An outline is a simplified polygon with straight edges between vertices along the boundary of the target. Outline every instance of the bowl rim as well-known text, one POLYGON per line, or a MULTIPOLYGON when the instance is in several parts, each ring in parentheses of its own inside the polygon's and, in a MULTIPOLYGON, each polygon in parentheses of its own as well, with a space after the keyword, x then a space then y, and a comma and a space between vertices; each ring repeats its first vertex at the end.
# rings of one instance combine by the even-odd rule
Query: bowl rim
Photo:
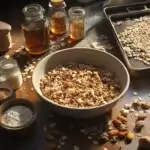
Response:
POLYGON ((0 107, 0 126, 5 129, 8 130, 16 131, 17 130, 21 130, 26 128, 32 125, 36 119, 37 118, 37 114, 36 109, 33 103, 30 101, 24 98, 15 98, 17 99, 10 100, 3 103, 0 107), (12 107, 10 106, 21 106, 21 105, 26 107, 30 109, 31 110, 33 115, 32 118, 28 123, 21 126, 13 127, 7 125, 1 122, 2 117, 5 111, 9 109, 10 108, 12 107))
POLYGON ((53 52, 47 55, 40 60, 37 64, 33 72, 32 77, 32 84, 35 90, 40 97, 46 101, 47 101, 53 105, 54 105, 61 108, 72 110, 91 110, 99 108, 106 107, 106 106, 114 103, 115 102, 119 101, 125 94, 129 87, 130 83, 130 76, 128 71, 124 64, 115 56, 114 55, 109 53, 105 51, 98 50, 94 48, 84 47, 72 47, 74 48, 70 48, 62 49, 58 51, 53 52), (125 87, 121 93, 116 97, 107 103, 102 105, 97 106, 85 107, 74 107, 64 106, 54 102, 50 99, 49 99, 42 94, 42 91, 40 94, 36 89, 36 87, 33 80, 37 66, 41 63, 47 58, 58 53, 65 51, 70 51, 75 49, 89 50, 96 51, 100 51, 101 53, 105 53, 105 54, 110 56, 111 57, 112 57, 118 61, 124 69, 126 73, 127 77, 127 81, 125 87))

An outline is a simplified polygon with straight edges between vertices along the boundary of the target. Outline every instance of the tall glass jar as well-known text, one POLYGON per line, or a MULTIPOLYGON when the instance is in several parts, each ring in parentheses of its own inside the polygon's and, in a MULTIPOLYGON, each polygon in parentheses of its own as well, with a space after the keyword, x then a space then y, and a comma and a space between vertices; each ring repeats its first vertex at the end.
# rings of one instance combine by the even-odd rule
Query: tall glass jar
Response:
POLYGON ((37 4, 31 4, 29 5, 28 5, 23 8, 23 12, 25 17, 25 21, 23 25, 22 26, 23 31, 24 35, 25 47, 28 52, 36 55, 45 53, 48 49, 49 45, 49 24, 48 20, 44 15, 45 10, 44 10, 42 6, 37 4))
POLYGON ((81 7, 71 7, 68 12, 69 14, 69 35, 71 39, 76 40, 80 40, 84 38, 85 34, 85 10, 81 7))
POLYGON ((53 34, 60 35, 65 34, 67 30, 67 16, 65 8, 66 8, 66 4, 63 0, 59 0, 57 1, 51 0, 50 4, 49 2, 50 16, 50 30, 53 34))
POLYGON ((5 58, 1 60, 0 63, 0 83, 4 83, 3 84, 5 83, 9 85, 9 87, 15 90, 19 88, 21 87, 19 86, 21 86, 23 82, 22 75, 20 69, 16 60, 12 58, 5 58))

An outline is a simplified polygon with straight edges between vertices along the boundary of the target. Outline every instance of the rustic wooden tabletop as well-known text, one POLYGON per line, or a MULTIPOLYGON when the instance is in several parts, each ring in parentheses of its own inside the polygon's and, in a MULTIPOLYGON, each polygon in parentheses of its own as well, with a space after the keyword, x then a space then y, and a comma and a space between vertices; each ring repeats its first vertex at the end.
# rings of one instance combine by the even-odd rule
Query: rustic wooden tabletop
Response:
MULTIPOLYGON (((115 118, 119 113, 120 109, 124 107, 124 104, 133 102, 133 100, 139 97, 146 101, 150 101, 149 92, 150 94, 150 80, 146 77, 132 77, 130 87, 128 91, 124 97, 110 113, 105 116, 102 116, 95 118, 87 120, 78 120, 64 117, 56 115, 52 115, 47 105, 39 98, 37 94, 34 90, 32 86, 31 78, 32 74, 28 74, 24 80, 22 87, 16 91, 17 97, 25 98, 33 102, 37 106, 38 114, 38 120, 35 129, 32 134, 27 137, 21 138, 11 138, 0 136, 0 150, 6 150, 10 149, 15 150, 47 150, 58 149, 65 150, 71 149, 80 150, 91 150, 89 149, 98 150, 103 150, 105 147, 109 150, 119 150, 122 145, 122 150, 126 150, 130 149, 135 150, 139 147, 138 146, 139 133, 136 134, 134 139, 131 144, 126 144, 122 141, 115 144, 108 142, 103 144, 96 138, 83 134, 85 129, 92 130, 96 129, 101 136, 100 127, 103 123, 106 118, 115 118), (135 94, 136 91, 138 95, 135 94)), ((99 1, 88 5, 84 6, 87 12, 86 25, 87 29, 87 33, 85 39, 73 46, 80 46, 91 47, 93 42, 98 40, 102 34, 108 36, 108 43, 110 43, 115 47, 109 51, 115 55, 122 60, 118 50, 113 43, 113 39, 108 28, 103 19, 102 9, 99 1)), ((12 30, 13 48, 7 53, 17 59, 23 73, 25 67, 32 61, 38 62, 40 59, 40 57, 34 58, 22 50, 23 42, 23 37, 20 26, 22 21, 21 10, 20 8, 18 9, 13 8, 12 12, 7 17, 2 20, 7 22, 12 25, 12 30), (18 51, 21 50, 21 52, 18 51)), ((145 122, 145 125, 140 134, 142 135, 150 135, 150 130, 149 121, 150 115, 149 115, 145 122)), ((128 119, 129 128, 132 132, 135 122, 135 113, 130 113, 128 119)), ((120 4, 127 3, 127 1, 119 1, 114 0, 110 4, 120 4)), ((58 49, 65 48, 66 44, 64 47, 57 47, 58 49)), ((129 3, 132 0, 128 0, 129 3)))

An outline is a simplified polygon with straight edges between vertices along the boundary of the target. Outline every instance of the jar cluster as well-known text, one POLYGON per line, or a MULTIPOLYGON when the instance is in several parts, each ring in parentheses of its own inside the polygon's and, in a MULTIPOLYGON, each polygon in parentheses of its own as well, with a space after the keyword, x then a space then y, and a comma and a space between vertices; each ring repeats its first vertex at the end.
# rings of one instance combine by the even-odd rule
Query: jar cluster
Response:
POLYGON ((32 4, 28 5, 23 8, 23 13, 25 17, 25 21, 22 25, 22 29, 24 34, 24 38, 25 46, 26 50, 31 54, 37 55, 45 53, 48 49, 50 45, 50 35, 53 34, 57 36, 60 36, 65 34, 69 34, 70 39, 77 41, 83 39, 85 34, 85 10, 81 7, 72 7, 68 10, 68 14, 66 11, 66 3, 62 0, 51 0, 49 4, 49 12, 47 17, 45 14, 45 10, 41 5, 37 4, 32 4), (69 20, 68 22, 68 18, 69 16, 69 20))

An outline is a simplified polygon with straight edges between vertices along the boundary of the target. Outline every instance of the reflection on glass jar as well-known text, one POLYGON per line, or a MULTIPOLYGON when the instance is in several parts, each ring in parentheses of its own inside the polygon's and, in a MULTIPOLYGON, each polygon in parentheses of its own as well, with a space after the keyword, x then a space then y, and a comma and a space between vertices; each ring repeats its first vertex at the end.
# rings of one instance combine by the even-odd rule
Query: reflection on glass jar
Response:
POLYGON ((80 39, 84 38, 85 34, 85 10, 83 8, 79 7, 73 7, 69 9, 69 13, 70 19, 69 24, 70 22, 69 31, 69 35, 71 39, 76 40, 82 40, 80 39))
POLYGON ((64 1, 58 2, 51 1, 51 3, 49 5, 51 11, 50 18, 50 30, 53 34, 62 35, 60 34, 65 34, 67 30, 67 24, 66 26, 67 21, 66 10, 65 12, 66 5, 64 1))
POLYGON ((25 22, 22 26, 23 32, 24 33, 25 47, 28 52, 32 54, 40 54, 44 53, 48 50, 49 42, 49 24, 47 19, 44 15, 44 11, 46 11, 40 5, 36 4, 30 4, 23 8, 23 12, 25 16, 25 22))

